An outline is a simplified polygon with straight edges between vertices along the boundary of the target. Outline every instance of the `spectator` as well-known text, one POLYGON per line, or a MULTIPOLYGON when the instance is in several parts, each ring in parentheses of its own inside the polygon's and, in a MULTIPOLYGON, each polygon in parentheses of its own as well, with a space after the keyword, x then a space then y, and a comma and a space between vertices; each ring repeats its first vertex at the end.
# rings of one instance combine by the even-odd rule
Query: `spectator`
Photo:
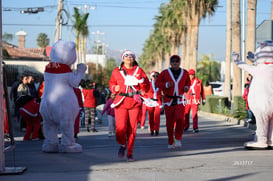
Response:
POLYGON ((104 95, 103 91, 103 87, 100 85, 98 86, 96 86, 96 88, 94 92, 94 93, 96 100, 96 118, 95 118, 98 123, 101 124, 102 122, 102 120, 101 113, 106 103, 105 93, 104 95))
POLYGON ((93 84, 91 80, 87 80, 85 84, 85 88, 83 88, 83 93, 84 101, 85 119, 85 125, 87 129, 88 132, 90 132, 90 125, 91 127, 91 131, 93 132, 97 132, 97 130, 95 128, 95 124, 96 106, 96 100, 94 92, 95 92, 95 84, 93 84))
POLYGON ((255 117, 253 113, 250 109, 248 105, 248 98, 249 88, 252 80, 252 76, 249 74, 248 73, 247 81, 244 87, 244 91, 243 96, 242 96, 246 103, 247 117, 247 118, 246 122, 248 123, 255 124, 256 122, 256 121, 255 117))
POLYGON ((21 81, 21 82, 18 87, 17 90, 17 98, 24 95, 29 95, 31 96, 29 88, 27 85, 28 83, 28 77, 27 75, 23 75, 21 81))
POLYGON ((15 121, 19 121, 20 119, 20 117, 19 108, 15 106, 15 103, 18 97, 18 95, 17 91, 18 87, 20 84, 22 80, 22 76, 19 76, 18 74, 17 78, 18 79, 14 81, 11 87, 10 95, 10 99, 13 103, 14 107, 14 117, 15 121))
POLYGON ((114 110, 115 109, 111 108, 111 104, 112 104, 115 98, 115 94, 111 93, 111 95, 107 101, 106 105, 101 114, 102 116, 105 112, 107 113, 108 123, 108 136, 110 137, 114 135, 115 123, 115 115, 114 110))
POLYGON ((29 75, 28 77, 28 81, 27 85, 29 89, 31 97, 32 96, 33 97, 37 97, 38 96, 34 83, 34 79, 32 75, 29 75))
MULTIPOLYGON (((27 84, 28 84, 28 77, 27 75, 23 75, 22 78, 21 82, 18 87, 17 90, 17 100, 22 96, 27 96, 25 95, 31 96, 29 88, 27 84)), ((21 117, 20 118, 20 130, 24 131, 26 128, 26 124, 25 120, 21 117)))

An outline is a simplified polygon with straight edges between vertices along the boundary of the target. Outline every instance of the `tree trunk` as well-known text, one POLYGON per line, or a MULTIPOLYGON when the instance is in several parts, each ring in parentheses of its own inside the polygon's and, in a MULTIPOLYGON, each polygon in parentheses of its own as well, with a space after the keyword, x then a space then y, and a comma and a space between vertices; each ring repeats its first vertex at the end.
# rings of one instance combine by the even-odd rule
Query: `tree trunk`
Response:
POLYGON ((193 22, 191 38, 191 47, 190 49, 192 53, 190 64, 189 68, 192 69, 197 70, 197 67, 198 45, 199 24, 200 20, 198 12, 197 15, 196 13, 194 18, 193 16, 193 22))
POLYGON ((185 68, 186 66, 186 32, 184 31, 183 30, 182 35, 180 40, 181 42, 181 55, 182 53, 181 57, 182 61, 181 64, 182 62, 182 67, 185 68))
POLYGON ((231 92, 230 88, 231 78, 231 52, 232 54, 231 49, 232 35, 231 20, 232 22, 231 11, 232 4, 231 1, 233 0, 227 0, 227 12, 226 16, 227 20, 226 31, 226 53, 225 70, 225 79, 224 96, 228 97, 229 102, 231 99, 231 92))
MULTIPOLYGON (((250 51, 254 53, 256 48, 256 12, 257 0, 248 0, 247 20, 247 28, 246 45, 246 53, 250 51)), ((250 60, 246 59, 246 63, 251 64, 252 64, 250 60)), ((246 75, 245 77, 247 77, 246 75)))
POLYGON ((191 43, 191 34, 192 30, 191 21, 189 17, 187 17, 187 35, 186 35, 187 37, 186 42, 187 40, 186 47, 186 56, 184 62, 185 60, 185 69, 189 69, 191 58, 191 49, 190 51, 191 43))
MULTIPOLYGON (((232 47, 233 51, 238 52, 241 56, 241 27, 240 8, 240 0, 233 0, 233 4, 232 21, 232 47)), ((233 62, 233 86, 232 95, 233 101, 235 96, 241 96, 242 94, 242 83, 241 85, 242 79, 241 71, 233 62)))
POLYGON ((165 52, 165 68, 164 69, 171 67, 170 66, 170 53, 166 51, 165 52))

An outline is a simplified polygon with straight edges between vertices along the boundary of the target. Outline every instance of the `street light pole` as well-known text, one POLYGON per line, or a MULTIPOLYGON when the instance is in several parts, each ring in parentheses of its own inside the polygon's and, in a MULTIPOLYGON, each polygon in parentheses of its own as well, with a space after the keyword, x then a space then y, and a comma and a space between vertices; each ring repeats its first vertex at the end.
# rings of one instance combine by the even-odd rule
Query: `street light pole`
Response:
POLYGON ((100 32, 99 30, 95 32, 90 33, 92 34, 96 34, 96 72, 98 72, 98 62, 99 48, 99 41, 100 43, 99 36, 101 35, 105 35, 105 33, 104 32, 100 32))
MULTIPOLYGON (((245 61, 245 0, 243 0, 242 3, 243 3, 242 6, 243 6, 242 11, 242 51, 241 60, 244 61, 245 61)), ((244 91, 244 81, 245 73, 244 71, 240 72, 242 73, 242 95, 244 91)))
POLYGON ((61 18, 59 18, 60 13, 63 8, 63 0, 59 0, 58 3, 57 11, 56 22, 56 29, 55 38, 55 42, 57 42, 60 38, 61 40, 61 35, 62 37, 61 33, 62 29, 61 31, 62 27, 61 18))

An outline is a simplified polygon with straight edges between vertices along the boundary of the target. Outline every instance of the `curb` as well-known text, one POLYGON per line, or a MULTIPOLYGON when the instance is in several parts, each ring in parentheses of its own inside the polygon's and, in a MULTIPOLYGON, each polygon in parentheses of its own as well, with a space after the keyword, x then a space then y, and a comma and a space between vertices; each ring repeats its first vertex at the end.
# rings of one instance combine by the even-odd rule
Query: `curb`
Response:
POLYGON ((239 120, 235 118, 226 116, 227 115, 224 115, 212 113, 201 111, 197 111, 199 112, 201 116, 207 116, 212 117, 219 120, 224 120, 226 122, 239 125, 243 127, 245 127, 252 130, 256 130, 256 124, 251 124, 247 123, 243 120, 239 120))

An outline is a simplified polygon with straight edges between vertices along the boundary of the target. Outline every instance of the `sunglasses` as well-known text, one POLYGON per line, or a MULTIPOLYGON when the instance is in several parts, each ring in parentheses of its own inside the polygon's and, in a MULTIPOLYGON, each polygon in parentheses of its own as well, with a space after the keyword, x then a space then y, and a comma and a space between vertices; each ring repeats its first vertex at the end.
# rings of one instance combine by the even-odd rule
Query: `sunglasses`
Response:
POLYGON ((130 54, 124 54, 124 57, 134 58, 134 55, 130 54))
POLYGON ((152 77, 158 77, 158 75, 152 75, 152 77))
POLYGON ((173 59, 169 62, 174 63, 174 62, 178 63, 181 61, 177 59, 173 59))

